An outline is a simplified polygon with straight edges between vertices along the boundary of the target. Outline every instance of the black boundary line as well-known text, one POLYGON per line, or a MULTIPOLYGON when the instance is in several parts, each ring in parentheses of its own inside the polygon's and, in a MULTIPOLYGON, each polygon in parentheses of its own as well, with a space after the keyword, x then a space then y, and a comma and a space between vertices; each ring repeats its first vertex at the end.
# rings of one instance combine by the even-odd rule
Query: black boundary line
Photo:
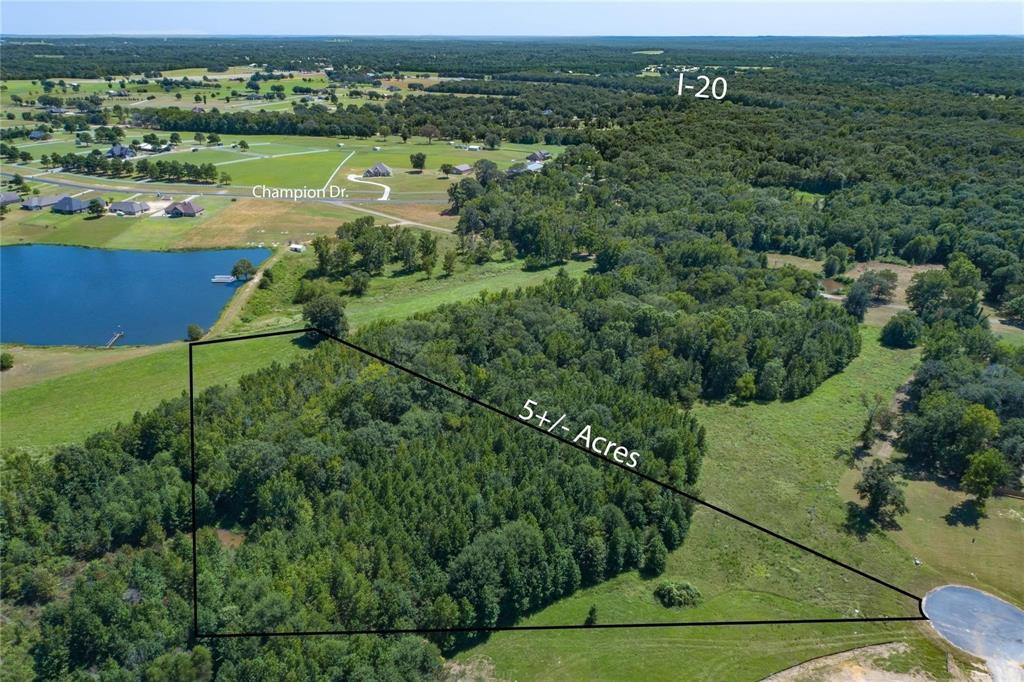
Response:
POLYGON ((227 638, 373 634, 379 635, 522 631, 721 626, 924 621, 929 619, 924 613, 921 598, 890 583, 693 495, 576 444, 490 404, 350 342, 313 327, 189 342, 189 397, 192 494, 193 638, 227 638), (419 628, 377 630, 372 629, 278 632, 200 633, 198 627, 196 481, 194 396, 192 348, 197 346, 304 333, 315 333, 419 379, 483 408, 596 458, 603 463, 613 465, 660 487, 721 514, 916 601, 920 616, 761 620, 667 622, 623 624, 506 626, 437 629, 419 628))

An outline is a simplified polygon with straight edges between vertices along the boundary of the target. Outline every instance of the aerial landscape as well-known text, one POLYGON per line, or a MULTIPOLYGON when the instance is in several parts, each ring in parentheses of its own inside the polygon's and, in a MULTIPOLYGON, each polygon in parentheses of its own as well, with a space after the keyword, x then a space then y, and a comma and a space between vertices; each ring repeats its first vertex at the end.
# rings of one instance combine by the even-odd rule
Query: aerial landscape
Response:
POLYGON ((876 18, 860 2, 788 3, 453 2, 145 3, 4 2, 0 45, 0 680, 711 680, 1024 681, 1024 9, 1017 3, 902 2, 876 18))

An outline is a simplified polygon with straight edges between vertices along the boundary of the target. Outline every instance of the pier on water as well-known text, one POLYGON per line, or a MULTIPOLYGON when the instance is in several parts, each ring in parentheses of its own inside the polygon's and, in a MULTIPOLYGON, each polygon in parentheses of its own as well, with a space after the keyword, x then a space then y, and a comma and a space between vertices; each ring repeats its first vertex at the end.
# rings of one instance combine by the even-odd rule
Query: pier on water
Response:
POLYGON ((125 332, 121 330, 116 331, 105 345, 104 348, 110 348, 120 339, 125 335, 125 332))

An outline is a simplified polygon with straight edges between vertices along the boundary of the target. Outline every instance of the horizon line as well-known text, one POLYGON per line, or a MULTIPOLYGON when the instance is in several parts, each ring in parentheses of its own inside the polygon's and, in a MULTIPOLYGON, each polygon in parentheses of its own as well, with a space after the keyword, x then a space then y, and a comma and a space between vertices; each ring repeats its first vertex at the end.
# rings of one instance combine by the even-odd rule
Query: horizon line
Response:
POLYGON ((1024 38, 1024 32, 1014 33, 907 33, 850 35, 830 34, 639 34, 444 34, 437 33, 411 34, 359 33, 345 34, 235 33, 52 33, 46 34, 6 33, 0 32, 0 40, 11 38, 149 38, 262 38, 266 39, 285 38, 309 39, 340 38, 458 39, 556 39, 575 40, 598 39, 780 39, 810 40, 824 38, 838 40, 858 40, 884 38, 946 38, 1024 38))

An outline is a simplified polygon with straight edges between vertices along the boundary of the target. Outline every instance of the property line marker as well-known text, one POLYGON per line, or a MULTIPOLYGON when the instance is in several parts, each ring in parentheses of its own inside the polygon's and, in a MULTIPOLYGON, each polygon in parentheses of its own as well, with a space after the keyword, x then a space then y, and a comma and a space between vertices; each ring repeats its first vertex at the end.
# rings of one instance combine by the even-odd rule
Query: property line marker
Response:
POLYGON ((627 466, 593 453, 588 449, 531 423, 518 419, 512 414, 355 344, 313 327, 189 342, 189 398, 192 493, 193 597, 194 638, 221 638, 377 634, 415 634, 479 632, 647 628, 711 626, 741 626, 793 624, 887 622, 926 621, 921 598, 899 587, 718 506, 627 466), (920 616, 758 620, 670 622, 580 625, 527 625, 433 629, 427 628, 270 632, 198 633, 196 485, 195 430, 192 347, 278 336, 315 333, 374 359, 512 421, 596 458, 604 464, 615 466, 633 475, 806 552, 916 601, 920 616))

